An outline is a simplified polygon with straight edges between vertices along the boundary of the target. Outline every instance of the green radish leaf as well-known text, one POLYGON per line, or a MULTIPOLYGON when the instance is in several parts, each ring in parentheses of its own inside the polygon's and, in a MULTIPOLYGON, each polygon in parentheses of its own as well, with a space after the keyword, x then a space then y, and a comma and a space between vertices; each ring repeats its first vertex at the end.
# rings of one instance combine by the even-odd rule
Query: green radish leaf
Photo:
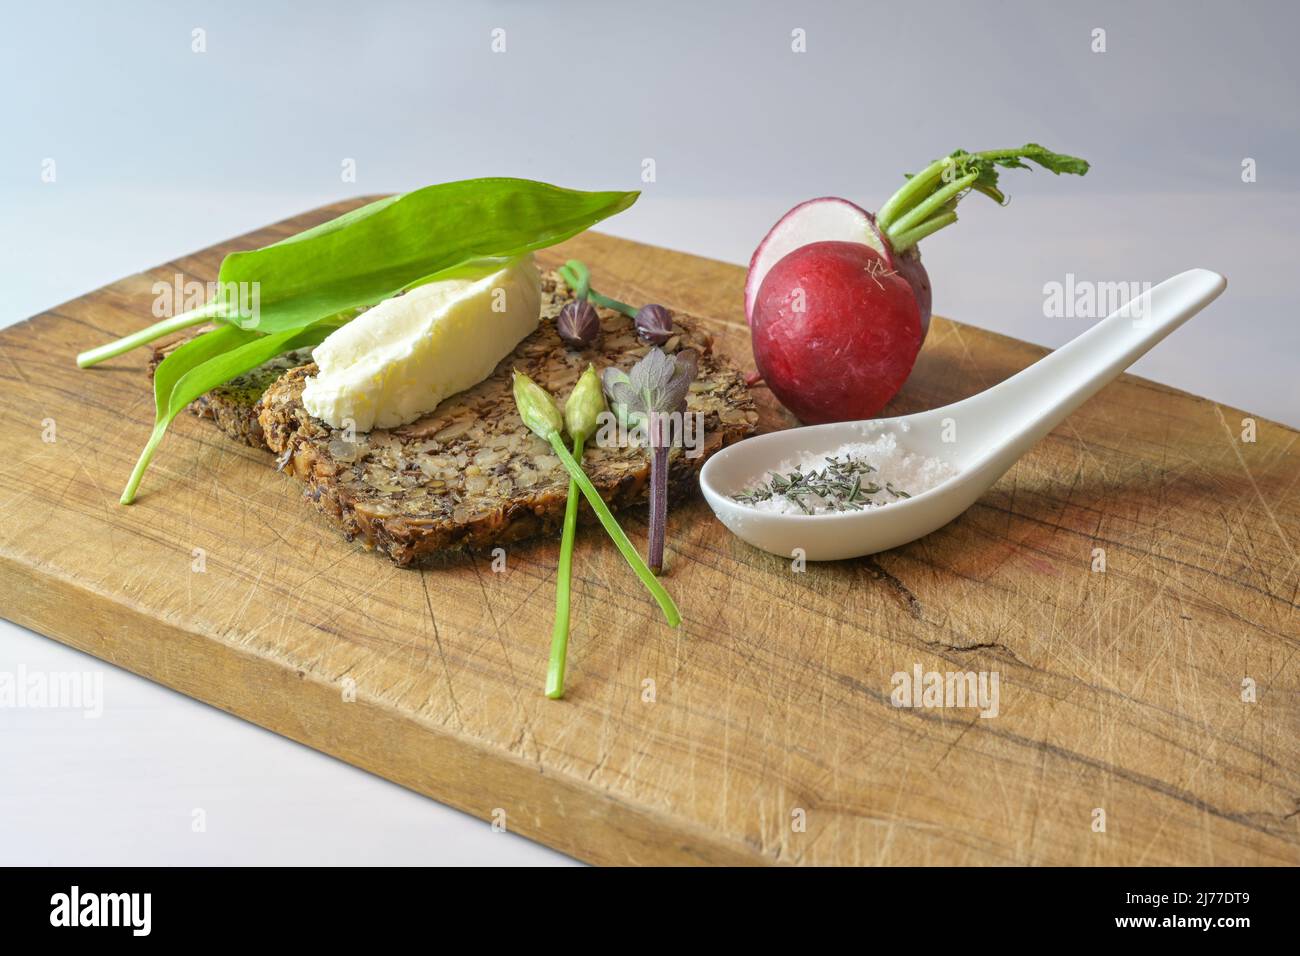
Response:
POLYGON ((1030 168, 1020 159, 1028 159, 1048 170, 1056 174, 1085 175, 1091 166, 1086 160, 1064 154, 1055 153, 1037 144, 1030 143, 1008 156, 995 152, 988 154, 991 161, 1006 168, 1030 168))
POLYGON ((972 154, 957 150, 950 157, 958 162, 959 177, 973 171, 979 174, 971 188, 988 196, 1000 204, 1005 204, 1006 198, 998 187, 998 167, 1009 169, 1028 169, 1033 168, 1023 160, 1029 160, 1057 175, 1064 174, 1085 175, 1090 168, 1088 162, 1077 157, 1055 153, 1037 144, 1030 143, 1018 149, 994 151, 972 154))
POLYGON ((906 175, 907 183, 894 193, 880 209, 876 220, 878 228, 884 231, 896 254, 911 248, 920 240, 956 221, 956 204, 970 192, 980 192, 1004 206, 1008 200, 999 187, 999 169, 1031 169, 1030 162, 1056 174, 1085 175, 1091 165, 1081 158, 1053 152, 1038 144, 1030 143, 1021 147, 972 153, 959 149, 930 164, 918 173, 906 175))
POLYGON ((208 391, 285 352, 317 345, 341 324, 336 320, 320 322, 306 328, 267 335, 226 327, 207 332, 186 343, 165 359, 155 371, 155 426, 121 497, 121 503, 130 504, 134 499, 144 473, 171 422, 192 401, 208 391))
POLYGON ((270 334, 302 327, 325 317, 371 305, 475 259, 517 256, 556 244, 633 205, 639 192, 583 192, 522 179, 496 178, 461 181, 431 186, 396 197, 380 200, 266 248, 227 255, 219 272, 219 290, 225 297, 227 321, 270 334), (240 288, 248 301, 254 287, 258 293, 258 315, 241 320, 234 309, 240 288))

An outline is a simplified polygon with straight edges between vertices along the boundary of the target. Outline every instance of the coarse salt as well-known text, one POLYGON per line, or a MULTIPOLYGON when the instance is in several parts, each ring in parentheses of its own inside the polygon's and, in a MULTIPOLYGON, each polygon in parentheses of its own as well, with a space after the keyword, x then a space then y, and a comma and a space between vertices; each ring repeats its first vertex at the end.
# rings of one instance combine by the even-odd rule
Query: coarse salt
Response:
POLYGON ((853 499, 854 508, 836 504, 836 499, 807 491, 795 498, 774 490, 770 496, 741 502, 759 511, 794 514, 828 514, 883 507, 934 488, 956 474, 954 468, 942 459, 911 452, 901 445, 894 431, 883 431, 872 440, 846 443, 829 451, 805 454, 800 457, 781 462, 778 466, 753 477, 737 494, 743 496, 758 490, 762 495, 771 487, 774 473, 787 478, 796 471, 804 475, 821 472, 829 466, 828 457, 843 463, 866 462, 872 470, 861 473, 859 492, 853 499))

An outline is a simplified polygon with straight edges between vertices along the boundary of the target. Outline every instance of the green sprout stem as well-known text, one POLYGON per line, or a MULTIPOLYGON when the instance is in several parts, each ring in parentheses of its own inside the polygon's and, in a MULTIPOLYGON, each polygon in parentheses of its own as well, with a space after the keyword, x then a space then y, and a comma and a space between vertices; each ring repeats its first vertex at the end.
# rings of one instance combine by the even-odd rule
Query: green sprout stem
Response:
POLYGON ((897 218, 928 195, 942 178, 944 171, 953 160, 946 157, 933 162, 919 173, 909 178, 906 182, 878 211, 876 222, 878 228, 883 232, 887 231, 897 218))
POLYGON ((889 226, 889 235, 900 235, 923 223, 942 210, 951 201, 956 199, 978 179, 978 173, 971 173, 953 181, 941 189, 933 193, 899 216, 889 226))
MULTIPOLYGON (((569 632, 572 561, 580 496, 577 481, 570 478, 557 575, 556 612, 546 684, 546 697, 553 699, 563 698, 569 632)), ((583 438, 575 438, 573 445, 573 455, 575 462, 580 462, 583 454, 583 438)))
POLYGON ((570 260, 557 271, 579 299, 585 298, 595 305, 622 313, 630 318, 635 319, 638 310, 632 306, 618 300, 602 295, 590 287, 589 271, 583 263, 577 260, 570 260))
POLYGON ((586 266, 578 260, 568 260, 562 269, 569 271, 565 277, 574 291, 576 297, 580 300, 584 300, 588 297, 590 290, 590 273, 586 266), (569 276, 573 277, 573 281, 569 283, 569 276))
POLYGON ((78 367, 87 368, 132 350, 169 334, 207 322, 219 316, 219 304, 215 300, 200 307, 161 321, 125 337, 79 354, 76 359, 78 367))
POLYGON ((900 253, 916 245, 920 240, 957 221, 957 214, 952 211, 947 211, 924 222, 912 229, 895 235, 891 234, 891 243, 895 252, 900 253))
POLYGON ((622 555, 658 603, 670 627, 679 627, 681 622, 680 613, 671 597, 645 564, 621 528, 598 492, 564 444, 557 429, 549 434, 549 443, 595 512, 600 522, 622 555))
POLYGON ((630 318, 635 319, 637 312, 635 308, 627 304, 603 295, 594 290, 590 290, 588 297, 590 301, 596 305, 622 313, 630 318))
POLYGON ((170 417, 156 424, 145 447, 142 451, 123 491, 120 497, 120 504, 128 505, 134 502, 139 486, 159 444, 165 435, 166 429, 171 420, 170 417))

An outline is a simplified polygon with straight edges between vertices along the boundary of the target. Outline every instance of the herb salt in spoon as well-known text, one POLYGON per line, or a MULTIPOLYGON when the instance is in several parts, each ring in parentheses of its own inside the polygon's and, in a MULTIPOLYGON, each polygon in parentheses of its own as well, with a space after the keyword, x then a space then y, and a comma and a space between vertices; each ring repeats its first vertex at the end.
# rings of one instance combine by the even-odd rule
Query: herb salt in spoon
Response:
MULTIPOLYGON (((1007 380, 961 402, 918 414, 886 419, 829 423, 760 435, 719 450, 703 467, 699 480, 707 502, 728 529, 753 546, 785 558, 801 553, 806 560, 837 560, 871 554, 911 542, 949 523, 982 496, 1014 463, 1080 405, 1224 291, 1226 278, 1209 270, 1194 269, 1179 274, 1140 295, 1078 337, 1007 380), (921 464, 916 473, 937 476, 931 487, 910 489, 897 484, 866 502, 852 483, 858 469, 845 467, 845 448, 890 449, 891 460, 921 464), (819 469, 785 467, 808 459, 827 463, 819 469)), ((884 485, 865 469, 859 481, 884 485)))

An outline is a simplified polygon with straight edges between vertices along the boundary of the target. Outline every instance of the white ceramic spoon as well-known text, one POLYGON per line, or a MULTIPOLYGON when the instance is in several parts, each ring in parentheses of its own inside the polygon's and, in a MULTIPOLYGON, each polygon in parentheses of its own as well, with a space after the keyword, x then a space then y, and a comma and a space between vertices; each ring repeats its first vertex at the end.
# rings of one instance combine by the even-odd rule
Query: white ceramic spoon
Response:
POLYGON ((700 481, 706 500, 725 526, 752 546, 789 558, 800 548, 807 560, 834 560, 867 555, 908 543, 945 525, 967 509, 1030 448, 1074 410, 1164 338, 1216 298, 1227 286, 1223 275, 1196 268, 1180 274, 1147 291, 1070 342, 1000 384, 952 405, 903 417, 801 427, 757 436, 718 451, 701 470, 700 481), (916 496, 873 509, 813 515, 762 512, 730 497, 777 465, 808 453, 831 452, 846 443, 866 441, 886 429, 895 432, 905 450, 946 460, 957 472, 945 482, 916 496), (945 420, 952 420, 948 434, 956 439, 944 442, 945 420))

